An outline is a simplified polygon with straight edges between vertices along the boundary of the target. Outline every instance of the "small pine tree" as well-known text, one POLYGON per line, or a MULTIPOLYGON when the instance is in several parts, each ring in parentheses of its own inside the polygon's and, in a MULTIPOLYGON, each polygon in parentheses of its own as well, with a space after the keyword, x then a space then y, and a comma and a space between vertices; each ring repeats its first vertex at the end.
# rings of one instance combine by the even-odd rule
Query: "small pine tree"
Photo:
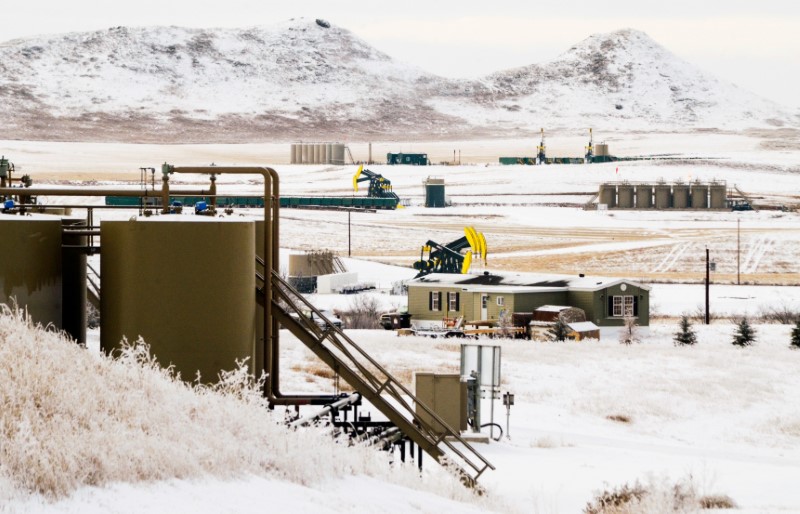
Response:
POLYGON ((790 347, 794 349, 800 349, 800 320, 796 320, 796 326, 792 329, 790 347))
POLYGON ((687 315, 682 315, 679 324, 679 331, 675 333, 674 344, 677 346, 693 345, 697 343, 696 334, 692 328, 692 325, 687 315))
POLYGON ((746 317, 743 317, 737 324, 734 334, 732 344, 741 347, 751 346, 756 340, 756 332, 749 323, 746 317))
POLYGON ((566 323, 559 317, 556 322, 547 332, 550 337, 551 341, 565 341, 569 333, 569 329, 566 323))
POLYGON ((621 344, 629 345, 633 343, 640 343, 638 325, 636 322, 636 318, 632 316, 626 316, 624 319, 624 324, 619 336, 619 340, 621 344))

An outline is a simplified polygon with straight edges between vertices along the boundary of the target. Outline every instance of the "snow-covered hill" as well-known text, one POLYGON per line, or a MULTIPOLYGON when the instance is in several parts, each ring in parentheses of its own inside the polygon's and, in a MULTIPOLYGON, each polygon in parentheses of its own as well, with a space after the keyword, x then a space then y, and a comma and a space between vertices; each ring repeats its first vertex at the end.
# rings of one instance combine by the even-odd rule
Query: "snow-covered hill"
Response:
POLYGON ((593 36, 550 63, 501 72, 478 80, 446 79, 392 59, 344 29, 307 19, 297 19, 270 26, 244 29, 190 29, 174 27, 112 28, 105 31, 69 34, 11 41, 0 45, 0 104, 5 115, 0 137, 11 139, 154 141, 239 141, 317 139, 445 138, 519 134, 542 126, 667 129, 705 127, 732 128, 795 124, 793 116, 783 112, 779 106, 706 75, 668 52, 641 32, 628 30, 593 36))
POLYGON ((487 77, 492 93, 487 106, 468 113, 470 118, 488 123, 501 119, 510 123, 517 123, 521 112, 546 126, 598 126, 634 129, 658 129, 667 126, 683 128, 711 127, 740 128, 765 125, 780 126, 792 123, 790 115, 776 104, 703 72, 670 52, 641 31, 626 29, 606 34, 595 34, 570 49, 552 62, 499 72, 487 77), (509 113, 499 118, 497 112, 509 113))

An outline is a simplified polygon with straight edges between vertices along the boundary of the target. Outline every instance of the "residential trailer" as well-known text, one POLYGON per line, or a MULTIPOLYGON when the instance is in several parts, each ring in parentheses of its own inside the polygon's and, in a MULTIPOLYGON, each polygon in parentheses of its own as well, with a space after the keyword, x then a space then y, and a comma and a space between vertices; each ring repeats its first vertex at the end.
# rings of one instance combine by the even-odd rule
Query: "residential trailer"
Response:
POLYGON ((495 321, 514 312, 532 312, 538 308, 547 305, 567 306, 582 309, 586 314, 586 319, 601 327, 615 327, 623 325, 625 316, 634 316, 640 326, 649 326, 649 287, 630 280, 614 278, 537 274, 491 274, 487 272, 481 275, 435 273, 412 280, 408 283, 408 312, 412 314, 415 326, 441 326, 443 320, 461 317, 466 321, 482 320, 495 321))

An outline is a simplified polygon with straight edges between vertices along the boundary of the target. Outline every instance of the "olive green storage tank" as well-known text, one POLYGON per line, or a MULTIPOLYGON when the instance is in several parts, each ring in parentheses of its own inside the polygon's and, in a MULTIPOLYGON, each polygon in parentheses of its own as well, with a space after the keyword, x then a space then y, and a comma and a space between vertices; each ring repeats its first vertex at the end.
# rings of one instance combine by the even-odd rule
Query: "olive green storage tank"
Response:
POLYGON ((247 358, 252 373, 255 348, 255 230, 253 221, 198 217, 192 218, 163 217, 158 219, 101 222, 102 251, 101 256, 101 348, 107 353, 119 348, 122 337, 132 341, 141 335, 162 366, 173 365, 185 380, 193 380, 199 370, 202 382, 215 382, 220 371, 234 369, 236 360, 247 358))
POLYGON ((653 206, 652 202, 653 190, 653 186, 640 184, 636 188, 636 209, 649 209, 653 206))
POLYGON ((44 325, 51 324, 58 329, 62 329, 62 222, 61 218, 37 215, 23 217, 7 215, 0 217, 0 293, 0 303, 11 304, 14 297, 19 306, 26 309, 34 322, 44 325))
POLYGON ((599 203, 604 204, 609 208, 614 208, 616 205, 616 185, 612 184, 601 184, 599 192, 599 203))
POLYGON ((691 207, 695 209, 708 209, 708 202, 709 186, 706 184, 695 183, 691 185, 690 196, 691 207))
POLYGON ((634 207, 634 187, 629 184, 619 184, 617 191, 617 198, 618 208, 629 209, 634 207))
POLYGON ((727 189, 726 184, 712 183, 710 186, 710 207, 713 209, 725 209, 728 207, 727 200, 727 189))
POLYGON ((689 207, 689 186, 685 184, 673 184, 672 207, 678 209, 685 209, 689 207))
POLYGON ((666 184, 659 184, 654 187, 655 205, 655 209, 667 209, 671 207, 671 187, 666 184))

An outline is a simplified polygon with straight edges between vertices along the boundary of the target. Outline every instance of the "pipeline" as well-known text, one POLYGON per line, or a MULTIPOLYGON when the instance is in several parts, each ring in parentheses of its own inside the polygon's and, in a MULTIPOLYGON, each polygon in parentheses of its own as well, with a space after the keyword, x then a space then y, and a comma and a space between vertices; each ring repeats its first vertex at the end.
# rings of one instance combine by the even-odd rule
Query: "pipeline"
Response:
POLYGON ((295 428, 309 424, 318 420, 328 414, 344 407, 358 403, 361 399, 361 395, 358 393, 354 393, 326 406, 317 412, 298 419, 289 424, 290 428, 295 428))

